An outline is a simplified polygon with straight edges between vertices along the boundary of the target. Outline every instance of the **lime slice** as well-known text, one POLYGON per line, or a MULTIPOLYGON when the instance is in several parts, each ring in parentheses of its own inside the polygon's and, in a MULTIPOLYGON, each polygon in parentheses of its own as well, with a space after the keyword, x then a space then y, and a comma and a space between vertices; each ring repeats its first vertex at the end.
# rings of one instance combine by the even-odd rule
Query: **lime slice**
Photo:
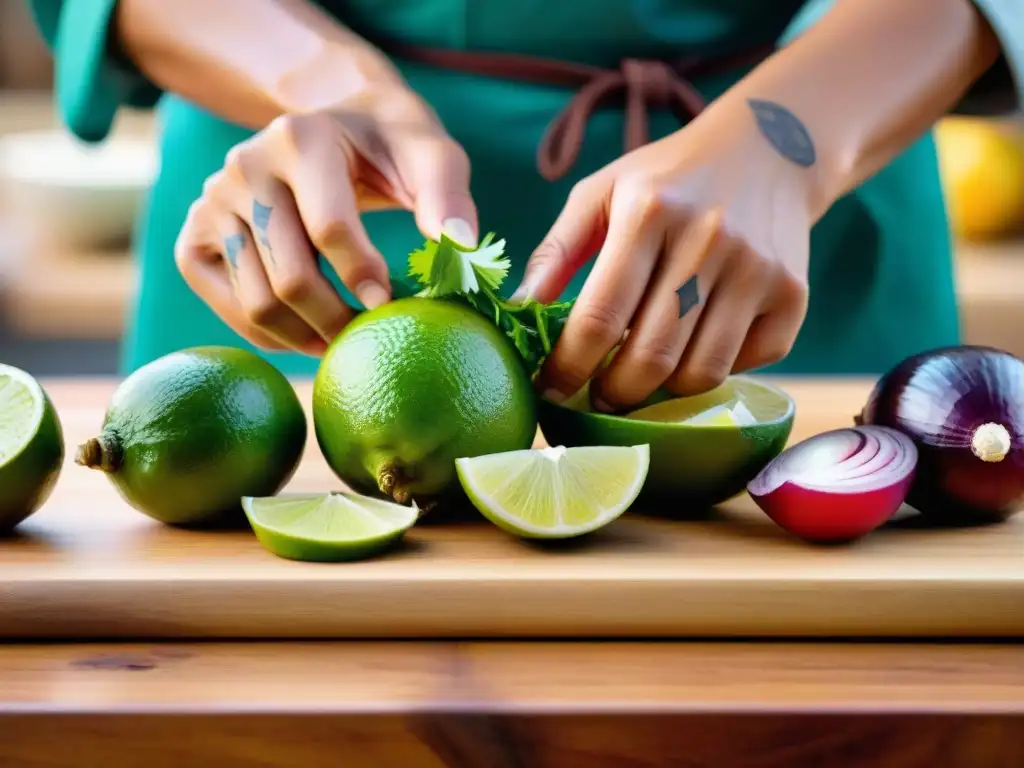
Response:
POLYGON ((52 404, 40 385, 29 373, 0 363, 0 533, 11 530, 39 508, 48 498, 59 476, 64 456, 64 444, 61 426, 52 404))
POLYGON ((288 559, 323 562, 338 562, 364 559, 381 552, 398 542, 419 517, 419 509, 346 492, 311 495, 290 495, 266 497, 242 497, 242 506, 259 541, 270 552, 288 559))
POLYGON ((526 538, 563 539, 582 535, 597 530, 619 517, 635 500, 646 479, 649 463, 649 447, 645 444, 634 446, 557 447, 514 451, 456 460, 456 467, 462 486, 478 510, 493 523, 512 534, 526 538))

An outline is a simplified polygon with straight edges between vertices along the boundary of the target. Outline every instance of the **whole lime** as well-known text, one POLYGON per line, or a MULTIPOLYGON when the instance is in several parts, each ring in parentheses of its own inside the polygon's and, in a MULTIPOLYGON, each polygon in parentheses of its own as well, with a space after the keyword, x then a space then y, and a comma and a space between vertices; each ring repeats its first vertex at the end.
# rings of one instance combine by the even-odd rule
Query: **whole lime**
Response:
POLYGON ((443 299, 404 298, 361 314, 336 337, 323 357, 314 383, 312 411, 316 436, 324 456, 339 478, 356 491, 384 494, 401 503, 413 498, 429 501, 459 487, 454 459, 528 448, 536 436, 535 399, 529 377, 518 353, 493 324, 470 307, 443 299))
POLYGON ((64 441, 62 429, 58 416, 49 397, 34 377, 20 369, 0 363, 0 534, 7 533, 35 512, 48 500, 59 477, 64 457, 64 441))
POLYGON ((163 523, 178 525, 206 525, 245 520, 241 505, 242 496, 269 496, 279 491, 295 472, 308 435, 305 414, 290 382, 270 362, 249 351, 228 347, 198 347, 166 355, 137 369, 119 385, 108 408, 101 433, 78 447, 76 462, 105 472, 128 504, 163 523))

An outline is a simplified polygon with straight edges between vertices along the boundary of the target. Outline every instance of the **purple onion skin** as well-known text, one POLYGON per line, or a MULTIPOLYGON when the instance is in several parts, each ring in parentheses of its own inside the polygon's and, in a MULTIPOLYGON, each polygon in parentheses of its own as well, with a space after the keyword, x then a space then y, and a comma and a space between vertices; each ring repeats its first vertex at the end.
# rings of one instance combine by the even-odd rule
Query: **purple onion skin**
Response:
POLYGON ((967 345, 934 349, 905 359, 879 379, 856 423, 890 426, 913 438, 919 453, 915 479, 906 502, 935 523, 953 526, 978 525, 1005 521, 1024 506, 1024 362, 1007 352, 989 347, 967 345), (1010 437, 1010 450, 1001 461, 982 461, 972 449, 971 439, 976 429, 987 422, 1004 426, 1010 437))

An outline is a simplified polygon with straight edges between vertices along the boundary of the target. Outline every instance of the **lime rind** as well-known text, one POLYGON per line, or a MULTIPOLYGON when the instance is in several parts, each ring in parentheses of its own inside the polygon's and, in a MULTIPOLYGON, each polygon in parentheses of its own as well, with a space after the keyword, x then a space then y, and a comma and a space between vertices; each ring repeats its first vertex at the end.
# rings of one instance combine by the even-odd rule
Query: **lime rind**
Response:
POLYGON ((364 559, 393 546, 418 519, 420 511, 416 506, 404 506, 350 492, 335 492, 326 494, 290 495, 259 498, 243 497, 242 506, 260 543, 271 552, 287 559, 322 562, 338 562, 364 559))
POLYGON ((643 487, 649 466, 649 445, 633 446, 560 447, 522 450, 456 460, 456 469, 462 486, 478 510, 498 527, 520 537, 558 539, 580 536, 602 528, 623 514, 633 503, 643 487))
POLYGON ((41 428, 46 406, 46 396, 38 382, 27 372, 9 365, 0 364, 0 468, 9 465, 23 453, 41 428))

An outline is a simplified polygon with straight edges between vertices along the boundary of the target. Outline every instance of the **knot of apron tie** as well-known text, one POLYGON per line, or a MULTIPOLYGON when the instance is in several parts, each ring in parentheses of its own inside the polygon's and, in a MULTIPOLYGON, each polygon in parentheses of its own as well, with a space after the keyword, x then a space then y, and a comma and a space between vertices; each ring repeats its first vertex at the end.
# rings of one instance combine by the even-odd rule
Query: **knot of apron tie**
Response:
POLYGON ((561 178, 572 168, 583 145, 586 126, 595 109, 616 95, 625 95, 625 127, 624 146, 627 153, 650 142, 647 108, 670 108, 683 122, 696 116, 706 107, 703 97, 679 72, 664 62, 646 60, 626 59, 618 70, 595 70, 566 106, 549 125, 538 147, 537 163, 540 174, 550 181, 561 178))
POLYGON ((380 45, 385 52, 443 69, 481 76, 495 77, 552 86, 574 88, 577 92, 549 124, 538 146, 536 162, 540 174, 549 181, 560 179, 572 169, 583 145, 587 123, 594 111, 616 97, 624 101, 625 117, 624 146, 627 153, 649 142, 648 108, 668 108, 684 123, 697 116, 706 106, 705 100, 688 78, 701 74, 707 75, 731 70, 763 60, 774 46, 758 46, 740 54, 714 58, 691 57, 674 63, 629 58, 622 61, 618 69, 606 69, 580 63, 506 53, 433 48, 392 43, 380 45))

